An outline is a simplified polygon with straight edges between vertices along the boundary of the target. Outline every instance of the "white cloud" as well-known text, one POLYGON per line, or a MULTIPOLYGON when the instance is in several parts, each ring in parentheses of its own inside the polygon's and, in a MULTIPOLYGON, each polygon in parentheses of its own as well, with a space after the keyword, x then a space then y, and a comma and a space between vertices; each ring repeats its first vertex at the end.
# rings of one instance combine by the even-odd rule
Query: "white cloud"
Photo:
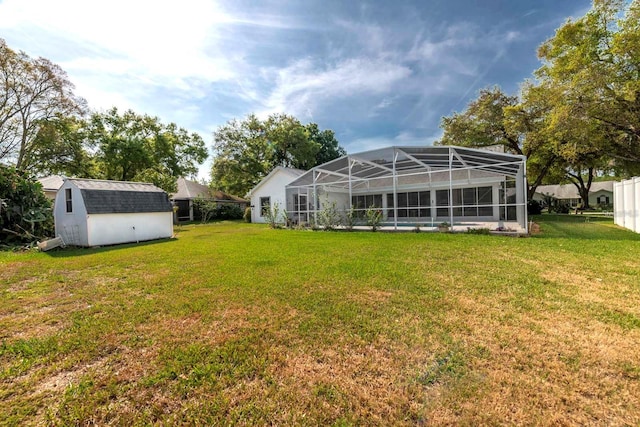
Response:
POLYGON ((384 94, 389 92, 397 83, 410 76, 411 70, 406 66, 392 62, 371 58, 352 58, 344 60, 331 67, 322 69, 318 67, 316 61, 306 58, 295 62, 286 68, 271 71, 277 75, 275 81, 276 85, 265 103, 267 113, 282 111, 307 114, 324 101, 331 99, 332 101, 364 94, 384 94))

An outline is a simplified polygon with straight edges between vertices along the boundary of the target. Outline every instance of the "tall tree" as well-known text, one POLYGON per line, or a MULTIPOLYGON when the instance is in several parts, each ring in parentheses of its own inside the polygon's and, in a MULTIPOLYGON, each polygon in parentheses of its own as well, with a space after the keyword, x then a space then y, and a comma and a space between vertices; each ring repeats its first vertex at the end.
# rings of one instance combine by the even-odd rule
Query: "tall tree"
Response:
POLYGON ((214 159, 211 173, 212 185, 216 188, 242 197, 265 176, 266 176, 273 167, 273 163, 264 129, 264 124, 255 115, 251 114, 242 121, 234 119, 219 127, 214 133, 214 159))
POLYGON ((274 168, 279 166, 308 169, 325 162, 344 155, 344 149, 340 147, 332 131, 328 130, 321 131, 315 123, 303 125, 294 117, 283 114, 275 114, 262 121, 252 114, 242 120, 232 120, 217 129, 214 133, 213 149, 215 156, 211 170, 212 186, 231 193, 243 196, 274 168))
POLYGON ((529 197, 533 197, 536 187, 540 185, 557 159, 548 141, 540 131, 540 126, 545 110, 544 105, 531 103, 521 103, 517 96, 506 95, 498 86, 482 89, 476 99, 470 102, 466 110, 461 113, 454 113, 451 117, 442 117, 441 126, 444 131, 443 138, 436 143, 443 145, 456 145, 479 148, 493 146, 502 146, 506 152, 526 156, 528 160, 528 181, 529 197))
POLYGON ((309 139, 315 143, 319 144, 320 148, 316 154, 315 165, 319 165, 340 157, 346 155, 344 148, 340 146, 338 141, 335 137, 335 133, 329 129, 321 131, 316 123, 310 123, 306 125, 306 129, 309 139))
POLYGON ((16 52, 9 48, 4 40, 0 38, 0 160, 12 163, 19 169, 25 169, 35 147, 36 136, 42 127, 57 117, 73 116, 82 114, 85 108, 85 101, 73 94, 74 85, 68 80, 66 73, 58 66, 43 58, 33 59, 23 52, 16 52))
POLYGON ((69 176, 88 178, 99 178, 100 174, 95 157, 91 152, 92 144, 86 139, 86 120, 72 116, 66 117, 57 117, 42 124, 33 142, 33 148, 24 159, 23 164, 25 168, 37 175, 59 174, 69 176))
MULTIPOLYGON (((640 159, 640 60, 640 3, 636 0, 629 2, 622 0, 595 0, 592 9, 582 18, 568 22, 558 29, 555 35, 540 47, 538 54, 543 63, 535 76, 556 93, 559 101, 554 108, 559 115, 566 111, 565 116, 582 119, 581 128, 590 120, 596 121, 597 125, 590 124, 585 127, 598 127, 603 128, 597 132, 607 132, 607 143, 601 148, 613 157, 618 167, 626 168, 631 173, 637 172, 640 159)), ((594 145, 593 138, 585 138, 584 144, 594 145)))
POLYGON ((290 167, 302 169, 308 169, 312 167, 316 164, 316 157, 321 148, 320 144, 310 138, 306 128, 295 117, 284 114, 273 114, 264 122, 265 128, 265 134, 270 148, 272 159, 272 163, 277 166, 290 167))
POLYGON ((197 172, 197 165, 202 163, 207 157, 207 151, 203 139, 197 134, 188 132, 172 123, 165 125, 160 122, 158 118, 145 115, 140 115, 130 110, 120 114, 115 107, 104 113, 93 113, 87 125, 87 138, 96 148, 96 155, 101 174, 104 178, 125 181, 145 177, 169 192, 175 191, 175 185, 167 188, 168 177, 174 178, 192 175, 197 172))

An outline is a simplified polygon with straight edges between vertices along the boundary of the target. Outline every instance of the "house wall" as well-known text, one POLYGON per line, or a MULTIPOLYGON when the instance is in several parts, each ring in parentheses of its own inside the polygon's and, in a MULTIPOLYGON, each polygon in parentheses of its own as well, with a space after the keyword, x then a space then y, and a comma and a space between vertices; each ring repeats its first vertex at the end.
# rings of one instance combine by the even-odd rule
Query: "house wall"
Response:
POLYGON ((173 223, 172 212, 152 212, 150 213, 129 213, 107 214, 93 214, 87 215, 87 222, 88 246, 97 246, 151 240, 171 237, 173 233, 173 223))
POLYGON ((594 207, 598 205, 598 198, 604 196, 609 198, 609 203, 613 203, 613 192, 612 192, 605 190, 600 190, 596 192, 594 192, 589 194, 589 202, 590 206, 594 207))
POLYGON ((73 184, 69 182, 65 182, 58 191, 55 199, 54 208, 54 212, 55 230, 56 236, 61 236, 66 245, 89 246, 86 221, 87 213, 80 190, 73 184), (72 212, 66 212, 66 189, 71 189, 72 201, 72 212))
POLYGON ((263 197, 270 197, 270 203, 272 207, 277 203, 281 212, 282 210, 287 208, 285 190, 285 186, 298 177, 281 170, 277 170, 267 181, 261 183, 261 185, 252 192, 251 196, 252 222, 257 223, 266 223, 265 219, 262 215, 261 211, 260 200, 263 197))

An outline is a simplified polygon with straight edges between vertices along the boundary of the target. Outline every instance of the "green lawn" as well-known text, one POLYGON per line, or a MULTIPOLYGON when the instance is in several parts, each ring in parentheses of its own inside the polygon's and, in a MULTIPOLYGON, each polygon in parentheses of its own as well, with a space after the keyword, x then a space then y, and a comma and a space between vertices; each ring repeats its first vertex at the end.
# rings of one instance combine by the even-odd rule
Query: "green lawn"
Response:
POLYGON ((37 253, 0 252, 0 423, 10 425, 48 424, 57 425, 115 424, 280 425, 564 424, 638 425, 640 421, 640 236, 614 226, 610 219, 547 215, 537 218, 542 233, 526 238, 457 234, 417 233, 324 232, 272 230, 258 224, 224 223, 176 227, 177 239, 134 245, 37 253))

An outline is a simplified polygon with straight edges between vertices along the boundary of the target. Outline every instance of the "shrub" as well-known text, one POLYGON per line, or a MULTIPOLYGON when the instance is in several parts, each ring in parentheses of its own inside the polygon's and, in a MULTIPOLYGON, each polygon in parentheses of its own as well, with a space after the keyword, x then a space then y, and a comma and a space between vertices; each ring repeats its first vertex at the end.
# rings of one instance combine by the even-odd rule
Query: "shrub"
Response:
POLYGON ((374 233, 379 227, 382 219, 382 211, 378 208, 373 205, 367 209, 366 212, 367 226, 371 227, 371 229, 374 233))
POLYGON ((12 168, 0 165, 0 241, 12 244, 18 244, 31 243, 54 235, 54 227, 51 201, 45 196, 41 184, 25 173, 12 168))
POLYGON ((246 207, 243 216, 243 218, 246 223, 251 223, 251 219, 252 215, 251 216, 252 210, 251 212, 251 207, 246 207))
POLYGON ((327 231, 333 230, 341 224, 341 218, 337 208, 336 201, 329 203, 328 198, 323 204, 323 208, 318 214, 318 221, 319 225, 323 227, 327 231))
POLYGON ((570 207, 566 204, 562 203, 561 205, 560 203, 553 206, 552 211, 556 213, 567 214, 570 212, 570 207))
POLYGON ((199 220, 204 223, 214 220, 234 220, 243 218, 243 211, 236 203, 222 203, 197 197, 193 202, 194 210, 194 218, 199 220))
POLYGON ((528 215, 537 215, 541 214, 542 210, 542 206, 540 202, 536 200, 529 200, 527 204, 527 209, 528 215))
POLYGON ((348 231, 352 231, 356 221, 357 215, 353 206, 354 205, 352 205, 345 215, 344 222, 345 229, 348 231))
POLYGON ((280 228, 280 224, 278 223, 280 216, 280 210, 279 205, 276 201, 272 206, 269 205, 265 206, 264 215, 263 215, 266 221, 270 226, 272 228, 280 228))
POLYGON ((489 235, 490 233, 490 229, 488 228, 473 228, 469 227, 467 228, 467 232, 468 234, 485 235, 489 235))

